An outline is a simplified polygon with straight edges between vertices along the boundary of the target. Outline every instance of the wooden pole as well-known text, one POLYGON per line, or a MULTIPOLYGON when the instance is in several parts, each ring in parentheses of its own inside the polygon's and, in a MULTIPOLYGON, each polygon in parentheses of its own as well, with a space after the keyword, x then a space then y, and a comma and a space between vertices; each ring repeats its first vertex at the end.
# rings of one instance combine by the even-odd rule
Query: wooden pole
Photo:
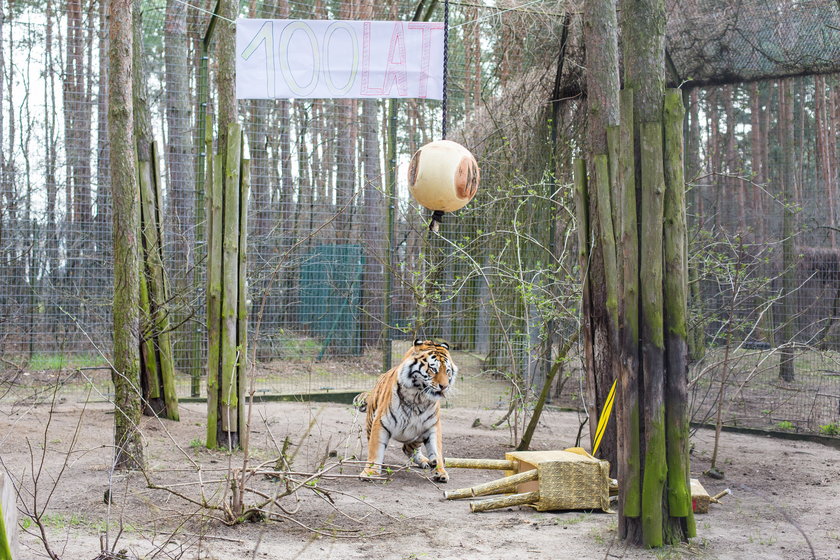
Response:
POLYGON ((221 294, 221 261, 222 245, 221 241, 222 225, 222 157, 208 153, 207 193, 208 241, 206 305, 208 346, 207 387, 207 428, 206 447, 211 448, 218 447, 219 416, 218 418, 220 354, 221 334, 220 328, 221 294))
POLYGON ((160 186, 159 149, 155 141, 150 146, 150 160, 139 160, 139 181, 141 218, 142 260, 140 276, 140 302, 142 314, 141 339, 142 376, 145 402, 144 414, 157 415, 174 420, 179 420, 177 395, 175 390, 174 363, 170 333, 170 324, 166 305, 169 295, 163 263, 163 238, 161 226, 162 220, 162 196, 160 186))
POLYGON ((244 440, 247 436, 245 417, 245 398, 247 378, 247 331, 248 325, 247 278, 247 233, 248 227, 247 220, 248 202, 251 178, 250 169, 250 161, 245 144, 245 136, 240 133, 242 140, 241 174, 239 194, 239 233, 238 276, 237 285, 238 292, 237 313, 237 343, 238 359, 237 376, 238 398, 238 416, 240 439, 244 447, 244 440))
POLYGON ((148 253, 157 241, 155 237, 156 228, 153 227, 152 192, 152 186, 153 176, 151 162, 147 160, 138 160, 138 167, 140 202, 141 252, 140 279, 140 296, 141 318, 140 328, 141 360, 141 377, 145 391, 144 414, 152 414, 162 411, 161 395, 159 380, 158 357, 154 345, 154 306, 152 302, 148 259, 148 253))
POLYGON ((636 521, 626 522, 640 516, 641 509, 640 454, 639 377, 638 373, 639 309, 639 292, 638 231, 634 144, 633 89, 624 89, 620 95, 621 109, 619 135, 619 159, 618 178, 621 214, 619 243, 622 267, 622 279, 619 310, 621 330, 621 352, 616 414, 618 449, 618 478, 621 482, 621 491, 619 495, 619 531, 622 537, 626 537, 628 532, 637 533, 640 529, 636 521))
POLYGON ((683 124, 685 111, 680 89, 668 89, 665 94, 664 113, 664 170, 666 190, 664 200, 664 260, 665 266, 664 297, 665 340, 667 361, 665 391, 666 395, 666 419, 669 516, 673 518, 684 518, 682 530, 689 538, 695 536, 690 488, 689 449, 688 374, 687 314, 687 269, 684 168, 683 163, 683 124))
MULTIPOLYGON (((590 315, 587 311, 590 307, 589 262, 590 255, 589 226, 588 220, 589 210, 589 198, 587 186, 586 161, 578 157, 573 164, 575 192, 575 208, 578 236, 578 262, 581 273, 582 291, 582 308, 584 312, 582 316, 583 345, 584 357, 583 363, 586 370, 586 380, 594 379, 593 367, 594 357, 592 326, 590 319, 590 315)), ((587 406, 590 416, 590 421, 596 421, 597 415, 595 408, 595 389, 592 383, 587 383, 587 406)))
POLYGON ((481 500, 470 503, 470 510, 475 513, 489 510, 535 503, 539 500, 540 495, 539 491, 530 492, 481 500))
POLYGON ((642 322, 642 348, 644 404, 644 440, 645 456, 642 486, 642 533, 644 545, 651 547, 658 547, 663 545, 663 512, 661 507, 667 472, 665 444, 664 360, 663 313, 663 250, 662 245, 664 184, 662 126, 661 121, 641 122, 641 240, 640 281, 642 322))
POLYGON ((445 498, 449 500, 480 496, 484 495, 502 493, 514 491, 519 484, 537 480, 540 472, 536 469, 532 469, 524 472, 472 487, 445 492, 445 498))
POLYGON ((241 127, 234 122, 228 127, 225 160, 222 220, 221 305, 221 332, 220 343, 221 365, 219 391, 221 429, 228 434, 220 434, 219 443, 232 449, 238 446, 238 386, 237 379, 238 357, 237 340, 238 322, 237 318, 239 241, 241 136, 241 127))
POLYGON ((152 182, 154 198, 153 210, 155 219, 153 224, 157 241, 149 263, 152 279, 156 289, 149 294, 155 307, 154 312, 156 343, 156 348, 159 358, 161 386, 165 407, 165 417, 171 420, 179 420, 178 402, 175 384, 175 370, 170 331, 169 313, 166 307, 170 294, 167 277, 164 269, 163 240, 163 200, 160 182, 160 149, 156 140, 151 147, 153 178, 152 182), (151 298, 154 294, 155 299, 151 298))
POLYGON ((445 466, 448 468, 464 468, 481 469, 504 470, 515 470, 518 462, 507 460, 481 459, 465 458, 457 458, 447 457, 445 460, 445 466))

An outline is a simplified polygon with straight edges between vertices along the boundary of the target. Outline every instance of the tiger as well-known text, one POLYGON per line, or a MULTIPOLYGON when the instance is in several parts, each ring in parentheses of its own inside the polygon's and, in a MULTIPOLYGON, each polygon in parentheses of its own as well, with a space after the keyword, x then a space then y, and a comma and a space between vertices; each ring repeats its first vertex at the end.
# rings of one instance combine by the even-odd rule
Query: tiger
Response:
POLYGON ((399 364, 380 376, 371 392, 359 394, 354 401, 360 412, 366 412, 366 428, 368 440, 368 453, 366 467, 360 474, 360 478, 365 479, 379 475, 388 443, 392 439, 402 443, 402 450, 417 467, 434 469, 433 480, 443 483, 448 482, 449 477, 444 467, 440 410, 441 399, 445 398, 457 376, 458 368, 451 358, 448 343, 417 339, 399 364), (426 450, 428 457, 423 454, 422 447, 426 450))

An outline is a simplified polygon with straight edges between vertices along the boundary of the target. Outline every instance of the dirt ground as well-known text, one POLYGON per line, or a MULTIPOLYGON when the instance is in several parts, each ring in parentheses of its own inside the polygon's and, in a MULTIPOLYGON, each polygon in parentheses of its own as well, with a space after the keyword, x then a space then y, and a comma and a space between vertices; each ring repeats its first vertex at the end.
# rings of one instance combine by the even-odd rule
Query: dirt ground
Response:
MULTIPOLYGON (((443 490, 469 486, 498 477, 494 472, 451 469, 449 485, 436 485, 418 471, 397 470, 386 482, 362 482, 355 477, 358 465, 341 465, 330 472, 351 476, 321 479, 317 484, 330 498, 306 487, 281 502, 294 520, 244 523, 231 528, 168 491, 148 489, 142 474, 114 475, 110 483, 112 502, 109 509, 102 496, 109 487, 113 412, 105 403, 89 405, 82 416, 82 405, 69 401, 59 404, 50 418, 49 405, 0 405, 0 455, 6 469, 23 484, 23 500, 32 508, 33 475, 46 448, 43 470, 37 486, 39 508, 50 498, 42 519, 51 545, 61 558, 76 560, 94 559, 99 551, 100 536, 107 528, 111 541, 123 526, 117 548, 141 558, 227 559, 264 558, 336 559, 357 558, 415 559, 601 558, 840 559, 840 525, 836 511, 840 498, 840 452, 820 444, 724 433, 719 463, 727 478, 720 481, 703 478, 712 451, 713 431, 701 430, 693 437, 692 471, 712 494, 728 486, 733 493, 706 515, 697 516, 698 537, 688 545, 655 551, 627 547, 615 539, 617 522, 615 514, 589 512, 539 513, 525 507, 473 514, 465 501, 444 501, 443 490), (72 443, 77 424, 80 428, 77 443, 72 443)), ((310 472, 325 458, 328 465, 343 457, 361 456, 361 419, 350 406, 329 404, 273 403, 254 406, 253 462, 272 461, 288 436, 294 471, 310 472)), ((216 483, 228 465, 241 466, 243 457, 202 448, 204 404, 182 405, 181 423, 144 418, 142 428, 150 480, 196 498, 199 464, 206 494, 222 491, 223 484, 216 483)), ((499 412, 453 407, 444 411, 444 451, 448 456, 502 458, 512 439, 507 429, 489 430, 499 412)), ((533 448, 554 449, 573 445, 579 427, 576 413, 546 412, 533 448)), ((20 538, 22 559, 46 557, 34 524, 24 521, 20 538)), ((261 476, 253 484, 270 496, 279 486, 261 476)), ((385 460, 402 465, 402 453, 392 445, 385 460)))

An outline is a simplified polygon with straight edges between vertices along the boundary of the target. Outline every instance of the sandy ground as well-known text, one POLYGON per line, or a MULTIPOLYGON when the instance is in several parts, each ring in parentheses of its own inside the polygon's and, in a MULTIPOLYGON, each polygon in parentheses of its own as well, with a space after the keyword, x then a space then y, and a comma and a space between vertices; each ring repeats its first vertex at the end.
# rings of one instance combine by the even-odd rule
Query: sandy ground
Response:
MULTIPOLYGON (((111 541, 123 526, 117 547, 141 558, 228 559, 253 558, 389 558, 400 559, 605 558, 840 559, 840 524, 836 511, 840 496, 840 451, 820 444, 725 433, 718 461, 727 478, 721 481, 703 478, 712 451, 713 431, 701 430, 693 437, 692 471, 712 494, 728 486, 734 492, 708 514, 697 517, 698 537, 687 545, 654 551, 625 546, 616 539, 616 515, 590 512, 540 513, 521 507, 473 515, 464 501, 444 501, 443 490, 474 485, 498 477, 495 472, 451 469, 449 485, 435 485, 420 472, 399 470, 385 482, 363 482, 352 476, 322 479, 317 485, 327 493, 320 496, 307 487, 280 502, 294 520, 227 525, 167 491, 148 489, 142 474, 116 475, 111 479, 112 505, 105 504, 102 496, 109 487, 113 411, 105 404, 89 405, 83 416, 80 404, 66 401, 50 417, 48 405, 0 406, 0 456, 7 470, 23 484, 24 509, 32 510, 33 471, 38 472, 43 450, 47 451, 36 490, 49 542, 60 558, 78 560, 96 558, 101 534, 107 529, 111 541), (78 440, 72 444, 77 423, 80 427, 78 440)), ((253 461, 272 461, 288 436, 295 471, 310 472, 325 458, 328 465, 343 457, 359 456, 362 451, 361 420, 349 405, 274 403, 254 406, 253 461)), ((156 484, 167 484, 184 495, 197 497, 198 464, 206 493, 223 492, 223 485, 214 482, 228 465, 241 466, 242 456, 203 449, 203 404, 183 405, 180 423, 144 418, 143 425, 149 476, 156 484)), ((444 410, 444 451, 449 456, 502 458, 512 439, 508 429, 487 429, 499 412, 454 407, 444 410)), ((572 446, 579 427, 575 413, 547 412, 535 439, 535 449, 555 449, 572 446)), ((34 524, 23 522, 20 558, 46 557, 34 524)), ((261 477, 252 484, 271 496, 280 486, 261 477)), ((345 464, 330 472, 354 476, 360 467, 345 464)), ((402 453, 392 445, 386 460, 402 465, 402 453)))

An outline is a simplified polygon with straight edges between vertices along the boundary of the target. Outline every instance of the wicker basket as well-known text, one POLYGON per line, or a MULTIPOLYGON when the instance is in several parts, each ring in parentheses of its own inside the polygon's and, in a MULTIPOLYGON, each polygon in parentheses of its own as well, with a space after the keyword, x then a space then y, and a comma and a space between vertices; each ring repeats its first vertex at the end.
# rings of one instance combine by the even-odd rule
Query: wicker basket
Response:
POLYGON ((501 493, 514 493, 510 495, 471 502, 472 512, 484 511, 517 505, 532 505, 539 511, 587 509, 599 509, 609 512, 609 463, 594 458, 581 449, 574 448, 566 451, 531 451, 507 453, 504 461, 456 459, 447 459, 447 466, 471 468, 501 468, 506 470, 507 477, 470 488, 461 489, 446 493, 447 500, 501 493))

